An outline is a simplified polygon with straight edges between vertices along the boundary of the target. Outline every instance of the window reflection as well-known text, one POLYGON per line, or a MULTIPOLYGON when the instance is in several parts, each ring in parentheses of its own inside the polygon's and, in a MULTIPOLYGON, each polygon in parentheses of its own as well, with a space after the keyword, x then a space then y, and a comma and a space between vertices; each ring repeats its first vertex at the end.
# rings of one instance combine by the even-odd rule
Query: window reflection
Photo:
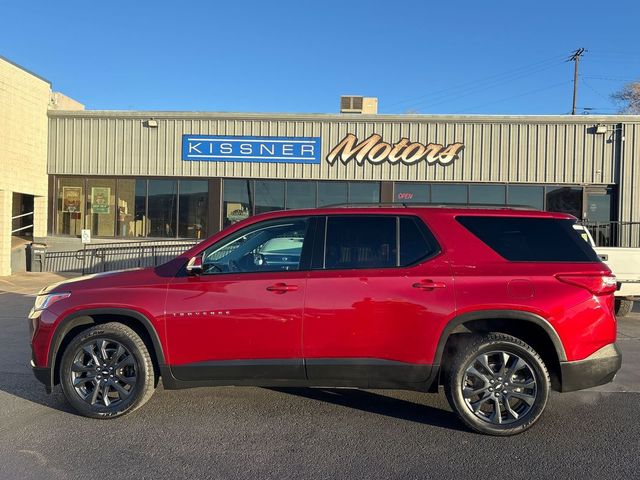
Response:
POLYGON ((376 203, 380 201, 380 182, 349 182, 349 203, 376 203))
POLYGON ((148 187, 148 226, 149 236, 154 237, 176 237, 176 231, 177 181, 173 180, 149 180, 148 187))
POLYGON ((285 202, 285 181, 257 181, 255 183, 255 214, 279 210, 283 210, 285 202))
POLYGON ((286 209, 316 208, 316 202, 317 182, 305 181, 288 181, 286 188, 286 209))
POLYGON ((505 205, 505 185, 469 185, 469 203, 472 204, 499 205, 505 205))
POLYGON ((347 182, 327 181, 325 182, 318 182, 318 195, 317 206, 321 207, 322 206, 348 203, 348 186, 347 182))
POLYGON ((404 183, 396 182, 394 186, 394 201, 400 203, 430 203, 430 185, 422 183, 404 183))
POLYGON ((508 186, 508 204, 513 205, 528 206, 542 211, 544 207, 544 187, 540 186, 522 186, 518 185, 514 186, 508 186))
POLYGON ((87 183, 87 191, 88 195, 87 202, 87 210, 89 214, 87 217, 87 228, 90 228, 92 236, 114 236, 114 228, 116 216, 115 201, 115 179, 89 179, 87 183))
POLYGON ((147 181, 143 179, 119 179, 117 183, 118 196, 117 207, 117 222, 116 235, 123 237, 143 237, 147 235, 146 224, 147 226, 146 209, 146 185, 147 181))
POLYGON ((85 208, 84 191, 84 179, 80 178, 58 178, 56 187, 57 191, 56 226, 55 233, 61 235, 69 235, 76 236, 80 235, 83 224, 85 208))
POLYGON ((546 192, 546 211, 569 213, 579 219, 582 219, 582 188, 576 187, 547 187, 546 192))
POLYGON ((242 180, 230 179, 223 182, 223 226, 226 227, 230 225, 246 218, 253 214, 253 180, 242 180))
POLYGON ((432 203, 451 204, 467 204, 467 186, 460 184, 432 184, 432 203))
POLYGON ((208 182, 205 180, 181 180, 179 186, 179 216, 178 223, 179 227, 178 232, 178 237, 202 239, 207 235, 208 229, 207 223, 208 211, 208 182))

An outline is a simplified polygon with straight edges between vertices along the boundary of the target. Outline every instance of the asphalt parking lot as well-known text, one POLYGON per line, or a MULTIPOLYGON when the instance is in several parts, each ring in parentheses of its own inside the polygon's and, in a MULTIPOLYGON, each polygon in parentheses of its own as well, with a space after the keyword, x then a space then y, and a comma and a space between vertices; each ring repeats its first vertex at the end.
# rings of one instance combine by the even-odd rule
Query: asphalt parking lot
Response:
POLYGON ((49 396, 30 372, 26 315, 34 300, 27 291, 37 291, 35 281, 13 292, 0 292, 0 479, 131 478, 244 478, 497 478, 638 478, 640 467, 640 310, 619 321, 619 342, 624 354, 623 369, 612 384, 588 391, 564 394, 552 393, 544 416, 534 428, 518 437, 498 438, 483 436, 465 430, 450 410, 442 395, 395 391, 361 391, 342 389, 205 388, 165 392, 161 387, 140 411, 113 421, 90 420, 73 414, 58 388, 49 396))

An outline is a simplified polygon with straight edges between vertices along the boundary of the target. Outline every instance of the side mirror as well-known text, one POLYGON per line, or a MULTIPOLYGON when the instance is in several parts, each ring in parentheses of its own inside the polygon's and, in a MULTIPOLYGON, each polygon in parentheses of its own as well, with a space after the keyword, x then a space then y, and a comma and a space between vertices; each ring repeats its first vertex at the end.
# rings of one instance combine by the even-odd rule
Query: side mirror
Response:
POLYGON ((195 256, 190 259, 186 267, 186 270, 189 275, 196 276, 201 274, 203 270, 202 256, 195 256))

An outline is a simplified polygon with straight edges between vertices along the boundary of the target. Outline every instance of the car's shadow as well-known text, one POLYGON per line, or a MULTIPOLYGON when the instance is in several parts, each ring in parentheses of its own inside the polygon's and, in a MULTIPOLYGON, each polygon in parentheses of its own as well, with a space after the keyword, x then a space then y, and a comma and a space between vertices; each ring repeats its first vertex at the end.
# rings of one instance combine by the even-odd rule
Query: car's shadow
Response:
POLYGON ((407 421, 455 430, 466 431, 453 412, 439 408, 381 394, 366 390, 343 388, 280 388, 269 388, 271 390, 332 404, 407 421))

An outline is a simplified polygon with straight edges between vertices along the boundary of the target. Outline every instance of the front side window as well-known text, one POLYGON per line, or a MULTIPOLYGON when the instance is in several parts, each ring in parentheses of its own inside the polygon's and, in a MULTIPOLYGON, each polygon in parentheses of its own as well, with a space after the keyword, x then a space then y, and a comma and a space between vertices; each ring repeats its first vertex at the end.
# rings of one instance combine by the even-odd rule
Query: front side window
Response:
POLYGON ((307 218, 292 218, 263 222, 248 227, 237 232, 208 248, 203 255, 203 274, 266 272, 299 270, 305 236, 309 222, 307 218))

